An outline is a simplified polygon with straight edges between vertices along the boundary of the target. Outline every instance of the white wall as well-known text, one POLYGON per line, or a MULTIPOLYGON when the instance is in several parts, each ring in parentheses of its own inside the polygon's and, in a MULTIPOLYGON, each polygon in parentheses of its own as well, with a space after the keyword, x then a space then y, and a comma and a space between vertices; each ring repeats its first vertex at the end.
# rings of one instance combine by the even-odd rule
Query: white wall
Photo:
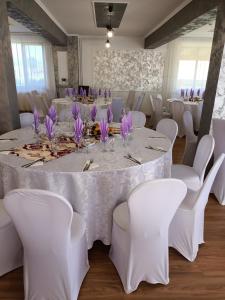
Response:
MULTIPOLYGON (((102 37, 87 37, 83 36, 85 37, 80 37, 79 41, 80 49, 80 83, 92 86, 93 84, 93 61, 96 50, 100 50, 105 48, 105 44, 106 38, 102 37)), ((118 49, 122 50, 127 49, 143 49, 144 47, 144 38, 117 37, 115 36, 112 40, 112 45, 111 49, 118 49)))

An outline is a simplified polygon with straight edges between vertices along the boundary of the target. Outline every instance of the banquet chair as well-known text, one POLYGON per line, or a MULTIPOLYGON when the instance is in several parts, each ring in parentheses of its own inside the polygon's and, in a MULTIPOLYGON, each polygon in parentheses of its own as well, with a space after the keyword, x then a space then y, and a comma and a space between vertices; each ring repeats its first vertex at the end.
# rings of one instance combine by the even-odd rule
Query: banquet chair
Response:
POLYGON ((170 119, 163 119, 159 121, 156 128, 156 131, 163 134, 169 138, 171 142, 173 148, 173 146, 177 135, 178 129, 177 123, 174 120, 170 119))
POLYGON ((133 105, 135 98, 135 91, 131 90, 130 89, 127 100, 126 105, 127 110, 132 110, 133 105))
MULTIPOLYGON (((224 136, 225 130, 225 120, 221 119, 213 119, 212 124, 213 122, 213 134, 215 141, 214 158, 215 160, 222 154, 220 153, 225 153, 225 140, 224 136)), ((212 190, 220 204, 225 205, 225 163, 224 161, 218 173, 214 182, 212 190)))
POLYGON ((165 111, 163 111, 163 100, 159 98, 153 98, 152 102, 153 114, 153 126, 155 129, 157 125, 160 120, 164 118, 169 118, 170 116, 170 114, 165 111))
POLYGON ((203 183, 206 168, 211 157, 214 149, 214 144, 215 144, 213 136, 209 135, 204 135, 201 139, 197 147, 197 148, 193 164, 193 167, 187 166, 188 165, 177 164, 173 164, 171 168, 171 177, 183 180, 186 184, 189 190, 190 189, 195 190, 199 190, 201 187, 203 183))
POLYGON ((133 127, 136 128, 140 128, 145 126, 146 121, 146 117, 144 113, 139 111, 130 111, 132 118, 133 127))
POLYGON ((80 116, 83 121, 86 120, 88 120, 90 116, 90 111, 89 106, 80 102, 77 102, 80 108, 80 116))
POLYGON ((121 119, 122 109, 123 111, 124 106, 123 99, 120 97, 116 97, 112 99, 112 108, 113 118, 113 122, 115 122, 119 123, 121 119))
POLYGON ((24 249, 24 280, 25 300, 55 299, 66 300, 73 300, 77 299, 80 287, 85 276, 89 268, 87 247, 87 243, 85 235, 85 226, 84 222, 79 214, 73 211, 72 207, 66 199, 54 193, 47 191, 27 189, 17 189, 8 193, 4 199, 5 208, 12 219, 22 242, 24 249))
POLYGON ((184 136, 184 132, 183 119, 182 119, 184 111, 184 103, 181 101, 174 100, 171 104, 172 114, 172 118, 177 122, 178 126, 178 135, 179 137, 183 137, 184 136))
POLYGON ((97 108, 96 121, 100 121, 104 119, 105 120, 107 120, 107 109, 103 108, 99 108, 101 107, 97 108))
POLYGON ((132 108, 133 111, 140 111, 142 104, 144 99, 145 93, 142 93, 134 100, 132 108))
POLYGON ((221 154, 216 161, 211 169, 204 182, 202 188, 198 191, 188 190, 187 195, 178 209, 170 225, 169 232, 169 246, 174 248, 183 255, 186 259, 190 261, 194 261, 197 255, 198 249, 200 244, 204 243, 204 213, 206 205, 208 201, 209 193, 216 175, 220 167, 223 162, 225 155, 221 154))
POLYGON ((186 138, 185 143, 185 147, 183 157, 183 163, 184 165, 193 166, 193 163, 197 145, 197 137, 194 133, 193 124, 193 120, 192 115, 190 111, 185 111, 183 114, 183 119, 184 131, 186 138))
POLYGON ((21 128, 29 127, 33 125, 34 119, 33 113, 25 112, 26 113, 21 113, 19 114, 20 118, 20 122, 21 128))
POLYGON ((116 207, 113 213, 113 222, 112 237, 110 253, 110 257, 114 264, 120 276, 125 292, 130 293, 136 290, 140 282, 144 281, 155 284, 158 283, 165 284, 169 284, 168 247, 168 235, 169 225, 178 207, 186 195, 187 189, 184 183, 180 180, 168 179, 159 179, 157 180, 144 182, 136 187, 131 193, 127 201, 116 207))
POLYGON ((4 207, 2 198, 0 201, 0 254, 0 276, 1 276, 21 266, 22 266, 22 255, 23 257, 22 249, 22 245, 18 235, 14 226, 11 220, 4 207))
POLYGON ((59 111, 59 115, 58 117, 60 122, 68 122, 73 120, 71 108, 62 108, 60 112, 59 111))

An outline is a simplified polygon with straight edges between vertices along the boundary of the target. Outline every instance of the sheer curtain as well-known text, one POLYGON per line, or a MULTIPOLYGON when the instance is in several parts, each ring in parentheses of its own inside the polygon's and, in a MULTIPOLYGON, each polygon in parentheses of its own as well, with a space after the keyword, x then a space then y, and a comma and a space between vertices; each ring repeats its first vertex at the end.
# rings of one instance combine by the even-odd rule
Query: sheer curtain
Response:
POLYGON ((34 35, 21 35, 11 35, 12 50, 14 65, 15 76, 16 80, 17 92, 20 93, 30 92, 36 90, 39 92, 44 92, 48 91, 50 96, 55 96, 55 86, 54 71, 52 55, 52 49, 51 44, 44 39, 38 36, 34 35))
POLYGON ((196 91, 199 89, 203 92, 205 88, 208 73, 208 69, 211 50, 212 40, 208 39, 197 40, 193 38, 194 39, 178 39, 168 44, 167 64, 165 69, 164 82, 164 94, 165 98, 178 97, 181 89, 193 89, 196 91))

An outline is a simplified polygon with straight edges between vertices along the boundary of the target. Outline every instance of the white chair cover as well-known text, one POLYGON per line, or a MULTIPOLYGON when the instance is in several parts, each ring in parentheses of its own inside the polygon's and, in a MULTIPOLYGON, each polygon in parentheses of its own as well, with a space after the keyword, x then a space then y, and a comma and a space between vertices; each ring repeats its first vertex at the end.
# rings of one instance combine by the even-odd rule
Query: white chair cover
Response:
POLYGON ((80 108, 80 112, 81 118, 84 122, 84 120, 88 120, 90 117, 90 109, 88 105, 78 102, 77 102, 80 108))
POLYGON ((0 276, 13 270, 21 266, 22 266, 22 255, 23 257, 22 249, 22 245, 19 238, 15 228, 12 222, 3 205, 3 202, 1 198, 0 201, 0 276))
POLYGON ((58 117, 60 122, 69 122, 73 120, 72 112, 70 107, 68 108, 62 108, 59 113, 58 117))
MULTIPOLYGON (((213 119, 213 135, 215 140, 214 159, 215 160, 222 154, 220 153, 225 153, 225 120, 221 119, 213 119)), ((225 205, 225 163, 224 161, 215 179, 212 190, 220 204, 225 205)))
POLYGON ((183 121, 182 119, 184 111, 184 103, 181 101, 174 100, 171 104, 172 112, 172 118, 177 122, 178 126, 178 135, 179 137, 183 137, 184 135, 183 121))
POLYGON ((21 239, 24 249, 24 274, 25 300, 38 300, 43 299, 66 300, 73 300, 77 299, 80 287, 89 267, 87 252, 87 243, 85 235, 85 225, 80 215, 73 212, 72 207, 66 199, 51 192, 39 190, 31 190, 19 189, 10 192, 5 196, 4 203, 7 211, 11 217, 21 239))
POLYGON ((143 103, 143 98, 144 100, 145 93, 141 93, 134 101, 132 108, 133 111, 140 111, 142 103, 143 103))
POLYGON ((185 111, 183 114, 183 121, 185 136, 186 136, 185 147, 183 158, 183 163, 184 165, 193 166, 193 163, 197 146, 197 137, 194 133, 193 124, 193 120, 192 115, 190 111, 185 111))
POLYGON ((135 91, 132 90, 130 91, 129 92, 126 105, 128 109, 128 110, 132 110, 133 105, 135 98, 135 91))
POLYGON ((117 97, 112 99, 112 109, 113 117, 113 121, 119 123, 121 118, 122 111, 124 107, 123 99, 121 97, 117 97))
POLYGON ((150 283, 157 283, 168 284, 169 280, 168 261, 168 233, 169 225, 178 207, 186 195, 187 189, 184 183, 180 180, 166 179, 158 179, 160 180, 149 181, 141 184, 133 190, 127 202, 122 203, 114 210, 113 217, 112 245, 110 251, 110 256, 119 274, 126 293, 130 293, 136 289, 141 281, 146 281, 150 283))
POLYGON ((146 121, 146 117, 144 113, 139 111, 130 111, 131 115, 132 115, 132 119, 133 127, 136 128, 140 128, 145 126, 146 121))
POLYGON ((174 120, 170 119, 163 119, 157 124, 156 131, 157 131, 167 136, 171 141, 172 147, 173 147, 178 131, 178 127, 176 122, 174 120))
POLYGON ((21 128, 28 127, 33 125, 34 119, 33 113, 25 112, 27 113, 20 113, 19 116, 20 116, 20 120, 21 128))
POLYGON ((203 136, 198 145, 193 165, 193 167, 182 165, 176 164, 172 165, 171 172, 171 177, 183 180, 186 184, 189 190, 190 189, 195 190, 195 191, 200 189, 203 183, 206 168, 211 157, 213 152, 215 141, 214 143, 214 138, 210 135, 206 135, 204 136, 203 136))
POLYGON ((153 117, 154 129, 158 123, 162 118, 163 112, 163 102, 162 100, 157 98, 153 98, 153 103, 152 101, 153 107, 153 109, 154 115, 153 117))
POLYGON ((100 108, 101 107, 97 108, 96 121, 100 121, 104 119, 105 120, 107 120, 107 109, 101 108, 100 108))
POLYGON ((204 243, 204 213, 210 191, 211 188, 216 175, 224 159, 225 155, 221 154, 208 174, 202 187, 198 192, 189 189, 186 197, 177 211, 171 223, 169 231, 169 245, 174 248, 178 250, 184 257, 190 261, 194 261, 197 255, 198 249, 200 244, 204 243))

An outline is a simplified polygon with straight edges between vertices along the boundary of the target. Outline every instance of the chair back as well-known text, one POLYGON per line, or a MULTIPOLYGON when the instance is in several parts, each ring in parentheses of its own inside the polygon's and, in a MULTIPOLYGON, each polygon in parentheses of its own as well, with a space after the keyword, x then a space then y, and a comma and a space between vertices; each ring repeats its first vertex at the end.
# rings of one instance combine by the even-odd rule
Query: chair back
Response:
POLYGON ((132 121, 134 129, 135 127, 138 128, 144 127, 146 122, 146 117, 144 113, 139 111, 130 111, 130 112, 132 116, 132 121))
POLYGON ((184 132, 183 125, 183 121, 182 119, 184 111, 184 105, 183 101, 175 100, 171 103, 172 113, 172 118, 177 122, 178 126, 178 136, 181 137, 182 137, 184 132))
POLYGON ((163 109, 163 101, 161 99, 157 98, 153 98, 153 105, 155 124, 159 124, 157 123, 162 119, 163 109))
POLYGON ((224 160, 225 156, 225 155, 223 152, 217 159, 214 164, 207 176, 199 193, 198 198, 194 206, 194 210, 199 211, 197 210, 201 211, 205 209, 206 204, 207 204, 210 191, 216 176, 224 160))
POLYGON ((20 122, 21 128, 29 127, 33 125, 34 119, 33 113, 25 112, 27 113, 21 113, 19 114, 20 118, 20 122))
POLYGON ((113 121, 119 123, 121 118, 122 111, 124 106, 123 99, 120 97, 116 97, 112 99, 112 109, 113 117, 113 121))
POLYGON ((184 130, 186 137, 187 140, 190 141, 195 140, 196 138, 195 133, 194 135, 193 120, 192 115, 190 111, 185 111, 183 114, 183 118, 184 130))
POLYGON ((68 122, 72 120, 73 119, 72 115, 71 108, 62 108, 59 113, 59 121, 62 122, 68 122))
POLYGON ((58 291, 63 291, 62 294, 71 289, 71 283, 69 279, 69 264, 68 259, 69 247, 71 239, 71 227, 73 212, 71 205, 66 199, 54 193, 40 190, 22 189, 17 189, 8 193, 4 199, 4 203, 6 210, 10 216, 16 228, 24 248, 24 267, 27 278, 24 279, 30 287, 30 290, 37 291, 41 291, 47 295, 55 295, 54 300, 58 298, 54 291, 57 282, 58 291))
POLYGON ((142 105, 145 94, 146 93, 141 93, 134 101, 132 109, 134 111, 140 111, 141 105, 142 105))
POLYGON ((169 225, 177 209, 183 200, 187 192, 187 187, 181 180, 175 179, 156 179, 158 180, 148 181, 137 186, 132 192, 128 200, 129 213, 130 217, 130 234, 133 240, 142 241, 142 247, 146 246, 146 242, 154 241, 153 245, 160 239, 168 238, 168 233, 167 233, 169 225))
POLYGON ((178 126, 176 122, 174 120, 170 119, 162 119, 162 121, 161 119, 157 125, 156 130, 157 131, 163 134, 168 137, 171 141, 172 147, 174 143, 178 132, 178 126))
POLYGON ((128 110, 132 110, 133 105, 135 98, 135 91, 132 90, 130 91, 129 92, 127 100, 127 107, 130 109, 128 110))
POLYGON ((97 108, 96 121, 100 121, 104 119, 105 120, 107 120, 107 109, 105 108, 97 108))
POLYGON ((86 104, 80 103, 82 102, 77 102, 80 108, 80 114, 81 118, 83 121, 89 119, 90 115, 90 109, 88 105, 86 104))
POLYGON ((193 164, 193 167, 200 179, 200 182, 203 183, 205 171, 209 161, 212 155, 214 148, 215 143, 212 135, 206 135, 202 137, 199 143, 197 148, 196 153, 193 164))

